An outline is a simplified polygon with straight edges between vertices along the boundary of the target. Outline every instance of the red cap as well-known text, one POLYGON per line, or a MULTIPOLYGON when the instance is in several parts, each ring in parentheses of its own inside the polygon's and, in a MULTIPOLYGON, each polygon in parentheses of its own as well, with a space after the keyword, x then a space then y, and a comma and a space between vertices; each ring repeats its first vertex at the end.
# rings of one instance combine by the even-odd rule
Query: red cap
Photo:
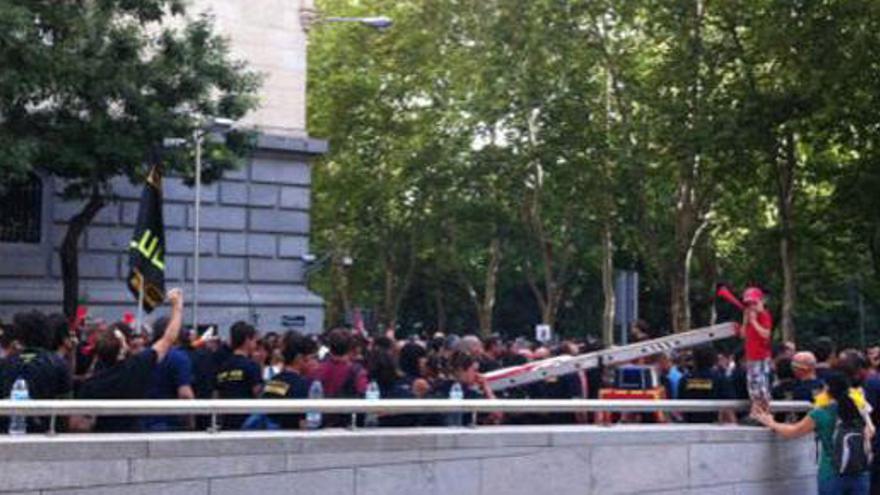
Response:
POLYGON ((760 288, 754 287, 750 287, 744 290, 743 299, 743 303, 751 303, 762 302, 764 298, 764 293, 760 288))

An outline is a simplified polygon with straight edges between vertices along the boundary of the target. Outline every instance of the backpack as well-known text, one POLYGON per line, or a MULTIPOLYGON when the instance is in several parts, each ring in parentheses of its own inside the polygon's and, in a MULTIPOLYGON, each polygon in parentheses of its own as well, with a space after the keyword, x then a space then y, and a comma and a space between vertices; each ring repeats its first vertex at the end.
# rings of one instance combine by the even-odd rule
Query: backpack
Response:
POLYGON ((860 474, 869 470, 872 462, 872 454, 870 441, 865 434, 866 422, 861 418, 852 421, 844 422, 837 418, 832 437, 832 463, 836 473, 840 475, 849 475, 860 474))

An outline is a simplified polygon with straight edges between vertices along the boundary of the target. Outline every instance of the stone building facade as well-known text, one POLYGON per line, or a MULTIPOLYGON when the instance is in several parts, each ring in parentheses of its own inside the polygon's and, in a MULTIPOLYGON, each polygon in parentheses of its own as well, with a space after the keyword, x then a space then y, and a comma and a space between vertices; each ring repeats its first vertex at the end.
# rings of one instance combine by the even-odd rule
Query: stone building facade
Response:
MULTIPOLYGON (((311 170, 309 160, 327 151, 325 142, 308 137, 305 122, 306 60, 306 34, 300 25, 300 4, 290 0, 197 0, 193 12, 208 10, 214 14, 219 31, 230 38, 233 54, 264 75, 260 108, 238 124, 260 131, 258 149, 244 168, 228 174, 220 181, 203 186, 201 204, 199 324, 217 324, 223 331, 235 320, 248 320, 269 331, 292 327, 319 332, 323 323, 323 301, 305 287, 303 255, 309 252, 311 170)), ((51 177, 40 177, 39 238, 36 242, 0 242, 0 318, 7 319, 18 310, 33 308, 58 312, 62 296, 58 250, 66 229, 66 222, 81 205, 61 200, 62 184, 51 177)), ((100 212, 83 236, 80 248, 80 298, 94 316, 117 320, 124 311, 134 311, 135 301, 124 284, 128 271, 128 249, 142 188, 120 178, 113 182, 114 199, 100 212)), ((194 191, 177 178, 166 178, 164 185, 164 216, 166 231, 166 285, 183 287, 192 301, 194 226, 194 191)))

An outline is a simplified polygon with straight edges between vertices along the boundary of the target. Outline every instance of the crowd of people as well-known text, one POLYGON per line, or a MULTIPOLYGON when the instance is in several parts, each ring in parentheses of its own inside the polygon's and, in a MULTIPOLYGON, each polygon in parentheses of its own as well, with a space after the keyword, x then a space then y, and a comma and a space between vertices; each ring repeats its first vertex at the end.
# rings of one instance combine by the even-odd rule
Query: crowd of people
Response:
MULTIPOLYGON (((569 340, 548 344, 490 336, 437 334, 396 338, 391 331, 371 336, 346 328, 334 328, 320 335, 259 330, 245 321, 232 324, 223 340, 213 328, 201 335, 182 328, 183 293, 175 288, 167 294, 170 314, 136 330, 124 322, 82 321, 73 327, 62 315, 45 315, 37 310, 18 314, 0 332, 0 393, 7 398, 20 378, 25 381, 29 398, 137 399, 250 398, 362 398, 366 396, 400 399, 460 397, 466 399, 497 397, 484 378, 484 373, 560 355, 575 355, 599 349, 598 342, 569 340)), ((710 345, 658 355, 638 363, 654 370, 665 397, 676 399, 750 399, 759 405, 748 412, 688 413, 659 416, 661 421, 761 423, 787 436, 815 431, 825 451, 830 453, 834 422, 820 413, 834 403, 842 416, 880 412, 880 348, 836 350, 830 338, 819 339, 811 349, 798 349, 790 341, 766 348, 766 356, 749 348, 748 335, 741 350, 725 353, 710 345), (761 404, 765 388, 773 399, 811 401, 817 406, 810 414, 770 414, 761 404), (754 368, 769 373, 756 379, 754 368)), ((220 418, 222 429, 290 429, 349 426, 352 420, 378 426, 464 425, 474 420, 487 424, 540 424, 589 423, 599 419, 588 413, 566 414, 484 414, 474 418, 469 415, 408 414, 384 415, 376 418, 326 414, 318 424, 303 414, 225 415, 220 418)), ((56 429, 69 432, 172 431, 210 428, 208 417, 164 416, 140 417, 128 416, 64 417, 56 429)), ((500 391, 497 395, 508 398, 597 398, 601 388, 613 386, 615 370, 597 368, 500 391)), ((50 427, 46 418, 27 418, 27 432, 46 432, 50 427)), ((633 328, 634 340, 657 338, 642 322, 633 328)), ((658 415, 621 415, 620 421, 657 421, 658 415)), ((820 464, 820 476, 830 474, 831 460, 827 453, 820 464)), ((0 428, 9 429, 8 418, 0 418, 0 428)))

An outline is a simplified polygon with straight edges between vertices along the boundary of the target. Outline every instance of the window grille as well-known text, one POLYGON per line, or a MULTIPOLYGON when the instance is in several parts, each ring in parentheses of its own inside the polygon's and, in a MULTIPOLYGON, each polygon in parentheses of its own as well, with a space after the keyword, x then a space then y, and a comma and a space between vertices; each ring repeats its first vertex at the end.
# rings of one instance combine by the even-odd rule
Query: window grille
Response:
POLYGON ((0 242, 11 243, 37 243, 41 242, 42 197, 43 183, 35 174, 29 174, 28 179, 22 182, 8 184, 0 188, 0 242))

